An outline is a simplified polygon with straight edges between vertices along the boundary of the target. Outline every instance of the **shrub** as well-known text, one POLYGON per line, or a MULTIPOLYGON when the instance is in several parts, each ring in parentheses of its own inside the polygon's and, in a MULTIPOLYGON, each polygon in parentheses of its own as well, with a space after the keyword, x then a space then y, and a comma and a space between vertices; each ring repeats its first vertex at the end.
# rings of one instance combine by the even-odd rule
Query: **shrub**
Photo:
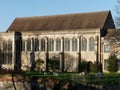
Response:
POLYGON ((49 70, 55 71, 59 71, 59 67, 60 61, 57 57, 53 57, 48 60, 48 64, 49 70))
POLYGON ((97 73, 98 71, 99 73, 99 67, 96 61, 93 65, 92 63, 91 72, 97 73))
POLYGON ((80 64, 80 71, 83 72, 87 72, 87 61, 86 60, 82 60, 80 64))
POLYGON ((37 71, 41 71, 43 69, 39 66, 42 66, 44 63, 44 61, 40 59, 36 60, 38 61, 35 61, 35 70, 37 71))
POLYGON ((108 71, 111 72, 117 72, 118 70, 118 63, 117 65, 118 60, 116 56, 117 55, 111 55, 108 59, 108 71))

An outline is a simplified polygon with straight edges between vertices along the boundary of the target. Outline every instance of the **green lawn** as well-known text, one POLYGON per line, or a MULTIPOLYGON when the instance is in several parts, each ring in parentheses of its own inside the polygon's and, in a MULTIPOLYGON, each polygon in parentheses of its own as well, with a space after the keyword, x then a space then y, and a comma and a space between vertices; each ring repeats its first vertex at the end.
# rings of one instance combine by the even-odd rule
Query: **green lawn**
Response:
POLYGON ((40 77, 47 77, 60 80, 69 81, 77 83, 93 84, 116 84, 120 83, 120 74, 116 73, 104 73, 104 76, 96 76, 96 73, 93 73, 85 75, 80 75, 80 73, 74 72, 66 72, 60 73, 62 72, 57 73, 53 72, 46 72, 48 73, 44 72, 38 72, 35 71, 31 72, 25 72, 25 76, 26 75, 33 77, 33 76, 40 77))

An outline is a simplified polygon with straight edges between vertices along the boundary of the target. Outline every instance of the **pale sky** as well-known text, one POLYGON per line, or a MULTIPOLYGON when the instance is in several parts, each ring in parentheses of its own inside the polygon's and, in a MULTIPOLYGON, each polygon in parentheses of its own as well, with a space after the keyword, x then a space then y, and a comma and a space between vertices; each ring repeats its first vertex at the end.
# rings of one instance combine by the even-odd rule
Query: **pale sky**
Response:
POLYGON ((117 0, 1 0, 0 3, 0 32, 5 32, 12 23, 15 18, 18 17, 22 17, 39 16, 53 15, 62 14, 69 14, 76 13, 89 12, 93 12, 109 10, 111 11, 113 18, 114 18, 116 14, 115 13, 115 7, 117 4, 117 0))

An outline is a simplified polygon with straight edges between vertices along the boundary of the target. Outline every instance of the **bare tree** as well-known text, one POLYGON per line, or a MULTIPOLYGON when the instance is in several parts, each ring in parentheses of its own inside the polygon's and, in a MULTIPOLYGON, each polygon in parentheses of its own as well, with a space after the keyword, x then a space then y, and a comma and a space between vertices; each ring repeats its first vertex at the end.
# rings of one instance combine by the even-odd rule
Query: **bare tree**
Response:
POLYGON ((117 0, 117 4, 115 8, 116 12, 115 23, 116 27, 119 28, 120 28, 120 0, 117 0))
POLYGON ((120 36, 115 35, 117 36, 113 37, 112 36, 109 40, 111 48, 111 55, 115 55, 120 56, 120 36))

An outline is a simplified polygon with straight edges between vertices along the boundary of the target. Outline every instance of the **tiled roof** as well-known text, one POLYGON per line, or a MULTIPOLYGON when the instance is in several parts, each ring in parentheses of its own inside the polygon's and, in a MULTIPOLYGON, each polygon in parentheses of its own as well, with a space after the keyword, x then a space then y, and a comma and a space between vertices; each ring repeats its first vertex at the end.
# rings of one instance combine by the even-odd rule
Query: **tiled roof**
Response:
POLYGON ((96 28, 103 28, 105 24, 107 18, 110 13, 110 11, 104 11, 100 12, 95 12, 87 13, 71 14, 62 15, 46 16, 32 17, 16 18, 8 29, 7 31, 20 31, 18 32, 25 31, 34 31, 51 30, 64 30, 68 29, 66 30, 75 29, 79 29, 96 28))
POLYGON ((116 37, 120 37, 120 29, 108 29, 106 36, 103 38, 107 39, 116 37))

